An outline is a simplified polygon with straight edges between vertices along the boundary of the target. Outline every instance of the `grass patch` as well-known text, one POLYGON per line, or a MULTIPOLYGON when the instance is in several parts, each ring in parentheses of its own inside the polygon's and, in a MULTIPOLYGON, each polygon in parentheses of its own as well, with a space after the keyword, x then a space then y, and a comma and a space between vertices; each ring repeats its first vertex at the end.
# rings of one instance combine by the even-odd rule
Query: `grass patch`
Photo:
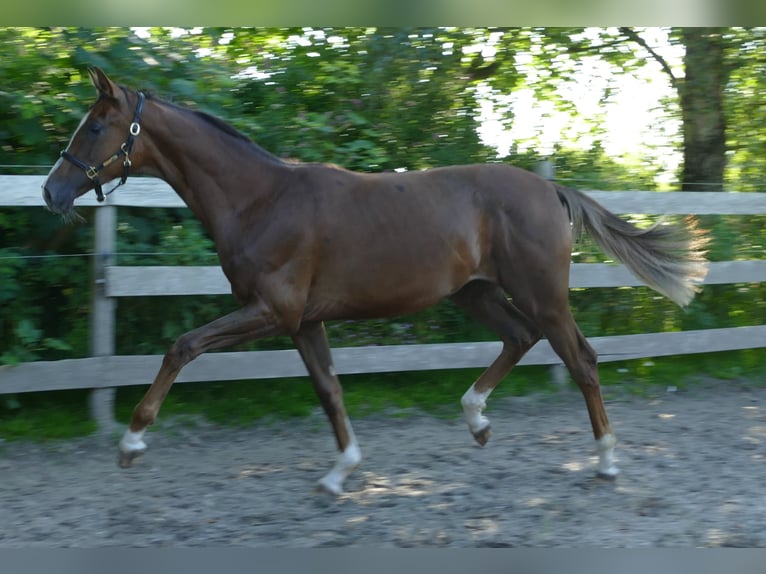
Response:
MULTIPOLYGON (((227 425, 247 425, 257 420, 308 415, 320 407, 309 378, 304 377, 273 380, 256 380, 209 383, 189 383, 175 386, 163 404, 161 416, 189 413, 203 416, 212 422, 227 425)), ((401 410, 421 411, 437 416, 454 416, 460 413, 459 399, 474 379, 480 375, 483 369, 463 369, 455 370, 382 373, 341 376, 346 407, 351 417, 401 410)), ((553 389, 545 367, 524 367, 518 369, 499 386, 494 396, 523 395, 536 390, 553 389)), ((134 406, 140 400, 145 388, 131 387, 118 390, 116 417, 122 422, 128 422, 134 406)))
POLYGON ((63 439, 88 435, 96 430, 96 422, 90 419, 88 408, 88 390, 69 390, 40 393, 29 393, 10 395, 0 395, 0 439, 11 440, 23 439, 46 440, 63 439))
MULTIPOLYGON (((309 379, 303 378, 179 384, 174 386, 163 405, 160 417, 200 416, 216 424, 232 426, 245 426, 257 421, 307 416, 320 408, 309 379)), ((460 417, 459 400, 472 381, 481 373, 481 369, 385 373, 342 376, 345 402, 351 417, 382 413, 393 416, 416 412, 425 412, 435 416, 460 417)), ((766 377, 766 349, 636 360, 601 364, 599 370, 606 393, 619 390, 642 396, 648 396, 671 385, 681 390, 690 389, 700 381, 721 380, 725 381, 738 380, 760 385, 766 377)), ((88 418, 88 390, 76 390, 0 396, 0 439, 52 440, 87 435, 95 430, 95 423, 88 418)), ((548 366, 517 367, 497 388, 492 397, 517 396, 538 392, 556 392, 559 388, 552 382, 548 366)), ((127 424, 135 405, 142 397, 148 385, 118 388, 115 409, 117 420, 127 424)))
POLYGON ((716 353, 706 353, 667 357, 655 359, 639 359, 628 361, 604 363, 599 366, 600 378, 603 386, 627 385, 633 388, 645 388, 674 386, 681 390, 690 388, 701 380, 717 380, 728 381, 737 380, 762 381, 766 375, 766 349, 747 350, 716 353))

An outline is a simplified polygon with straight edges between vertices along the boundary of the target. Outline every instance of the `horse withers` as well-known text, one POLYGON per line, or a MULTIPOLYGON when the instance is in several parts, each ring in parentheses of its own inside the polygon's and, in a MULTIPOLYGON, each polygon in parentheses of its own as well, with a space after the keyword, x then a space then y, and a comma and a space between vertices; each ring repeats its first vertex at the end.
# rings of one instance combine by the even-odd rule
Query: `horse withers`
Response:
POLYGON ((119 446, 119 465, 127 466, 146 449, 143 438, 181 368, 202 353, 264 337, 288 334, 298 350, 333 429, 340 455, 334 467, 319 481, 320 488, 335 494, 342 492, 344 480, 361 460, 360 450, 346 412, 323 321, 383 317, 413 312, 449 298, 476 320, 490 328, 503 342, 501 353, 460 399, 469 430, 481 446, 490 438, 490 422, 483 413, 487 398, 498 383, 542 336, 546 336, 584 396, 599 454, 598 475, 616 477, 613 453, 616 441, 603 404, 597 371, 597 356, 573 320, 568 297, 572 241, 583 229, 610 255, 620 261, 649 286, 683 306, 691 300, 705 277, 704 239, 691 221, 681 226, 661 225, 641 230, 613 214, 581 192, 545 180, 529 172, 503 164, 463 165, 400 173, 358 173, 328 164, 285 161, 271 154, 221 120, 113 83, 100 68, 88 70, 99 97, 82 121, 43 185, 44 200, 53 213, 71 215, 75 199, 92 189, 103 198, 102 183, 118 178, 123 185, 132 173, 157 177, 169 183, 202 223, 212 239, 240 309, 181 336, 167 352, 155 379, 136 408, 119 446))

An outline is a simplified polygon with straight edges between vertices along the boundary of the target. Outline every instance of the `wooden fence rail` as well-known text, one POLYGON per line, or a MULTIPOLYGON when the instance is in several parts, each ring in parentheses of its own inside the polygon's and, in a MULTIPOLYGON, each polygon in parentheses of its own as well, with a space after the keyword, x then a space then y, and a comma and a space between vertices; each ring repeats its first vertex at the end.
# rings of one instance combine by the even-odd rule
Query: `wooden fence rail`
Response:
MULTIPOLYGON (((150 382, 159 367, 162 356, 114 356, 114 304, 117 297, 229 294, 229 285, 219 267, 116 266, 113 262, 118 206, 165 208, 185 207, 179 197, 162 181, 138 177, 96 209, 94 257, 96 284, 94 291, 91 358, 45 361, 0 367, 0 394, 81 388, 95 389, 91 403, 93 413, 103 428, 111 427, 113 388, 150 382)), ((500 342, 373 346, 332 349, 339 374, 484 367, 500 352, 500 342)), ((766 347, 766 324, 744 327, 589 338, 602 362, 627 359, 766 347)), ((617 214, 691 214, 750 215, 766 214, 766 193, 701 192, 591 191, 589 195, 617 214)), ((185 367, 177 382, 278 378, 307 374, 296 351, 214 352, 204 355, 185 367)), ((622 265, 602 264, 572 264, 571 286, 580 288, 633 286, 642 285, 622 265)), ((0 206, 44 207, 39 188, 45 178, 39 176, 0 176, 0 206)), ((711 265, 706 284, 760 283, 766 280, 766 261, 718 261, 711 265)), ((556 365, 560 362, 545 340, 541 341, 524 358, 520 364, 556 365)), ((89 194, 77 201, 80 206, 96 206, 95 196, 89 194)))

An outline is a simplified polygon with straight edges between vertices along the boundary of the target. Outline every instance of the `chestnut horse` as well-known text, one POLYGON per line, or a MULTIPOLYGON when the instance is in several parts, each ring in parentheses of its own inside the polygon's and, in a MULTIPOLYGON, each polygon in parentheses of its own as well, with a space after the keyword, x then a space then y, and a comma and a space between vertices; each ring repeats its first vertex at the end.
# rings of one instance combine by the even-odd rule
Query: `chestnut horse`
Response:
POLYGON ((319 482, 320 488, 335 494, 342 492, 343 482, 361 460, 360 449, 346 413, 323 322, 329 320, 374 318, 415 312, 448 297, 503 341, 501 353, 460 399, 468 427, 478 443, 484 446, 490 435, 490 422, 483 414, 487 398, 498 383, 542 336, 546 336, 584 395, 599 455, 597 474, 614 478, 614 437, 601 396, 596 355, 576 325, 567 300, 572 242, 582 230, 649 286, 683 306, 691 300, 705 277, 704 240, 691 221, 683 226, 660 225, 641 230, 619 218, 581 192, 552 183, 526 171, 500 163, 444 167, 405 173, 356 173, 330 164, 290 162, 274 157, 220 119, 114 84, 101 69, 88 70, 99 95, 42 186, 44 199, 53 213, 71 215, 75 199, 92 189, 103 199, 102 182, 120 178, 119 185, 132 173, 162 178, 180 195, 214 240, 223 270, 241 308, 179 337, 166 354, 157 376, 136 408, 119 446, 119 465, 127 466, 146 449, 143 437, 182 367, 204 352, 264 337, 289 334, 301 355, 333 430, 340 454, 335 465, 319 482))

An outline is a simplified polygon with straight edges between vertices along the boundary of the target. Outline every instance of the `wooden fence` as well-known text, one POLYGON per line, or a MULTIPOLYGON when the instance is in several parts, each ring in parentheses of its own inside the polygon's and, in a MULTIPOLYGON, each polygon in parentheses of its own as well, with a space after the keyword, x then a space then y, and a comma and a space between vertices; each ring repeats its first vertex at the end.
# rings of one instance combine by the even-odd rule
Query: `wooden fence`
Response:
MULTIPOLYGON (((90 408, 103 429, 111 427, 114 389, 121 386, 149 384, 161 364, 162 356, 118 356, 114 354, 114 308, 116 297, 229 294, 229 285, 219 267, 167 267, 117 266, 113 264, 118 206, 153 207, 185 207, 182 201, 163 181, 136 177, 100 206, 91 193, 78 200, 79 205, 99 207, 96 211, 94 256, 95 282, 92 319, 92 356, 87 358, 37 362, 0 367, 0 394, 83 388, 94 389, 90 408)), ((500 352, 500 342, 372 346, 333 349, 338 374, 486 367, 500 352)), ((628 359, 766 347, 766 324, 745 327, 588 338, 602 362, 628 359)), ((617 214, 729 214, 736 215, 766 214, 766 193, 698 192, 612 192, 595 191, 587 193, 617 214)), ((182 370, 177 382, 215 381, 276 378, 307 375, 295 350, 209 353, 200 357, 182 370)), ((620 264, 572 264, 571 287, 614 287, 642 285, 620 264)), ((0 176, 0 206, 44 207, 40 191, 43 176, 0 176)), ((766 280, 766 261, 712 262, 705 284, 757 283, 766 280)), ((561 362, 545 341, 539 342, 519 363, 556 365, 561 362)))

